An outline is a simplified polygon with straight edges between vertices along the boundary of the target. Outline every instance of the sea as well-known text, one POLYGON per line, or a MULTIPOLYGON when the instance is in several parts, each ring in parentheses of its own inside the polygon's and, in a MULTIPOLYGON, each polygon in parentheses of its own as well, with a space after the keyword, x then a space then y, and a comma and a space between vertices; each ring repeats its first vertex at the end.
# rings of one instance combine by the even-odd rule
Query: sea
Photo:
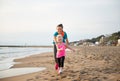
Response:
POLYGON ((44 48, 40 47, 0 47, 0 71, 5 70, 6 70, 12 67, 15 63, 13 60, 15 59, 22 58, 32 55, 39 54, 45 52, 52 52, 52 48, 47 47, 49 48, 45 47, 46 48, 42 47, 44 48))

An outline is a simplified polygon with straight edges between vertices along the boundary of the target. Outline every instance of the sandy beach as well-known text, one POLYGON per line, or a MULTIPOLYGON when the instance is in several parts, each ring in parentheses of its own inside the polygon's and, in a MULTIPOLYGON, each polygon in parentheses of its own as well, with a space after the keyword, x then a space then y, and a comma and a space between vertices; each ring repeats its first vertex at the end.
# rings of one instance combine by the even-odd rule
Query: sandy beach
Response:
POLYGON ((53 52, 44 53, 36 55, 34 55, 27 57, 19 59, 16 59, 13 61, 17 62, 21 62, 19 63, 14 65, 12 68, 17 68, 34 67, 43 67, 47 68, 45 70, 36 72, 13 77, 5 78, 0 79, 0 81, 120 81, 120 47, 110 46, 112 47, 108 46, 101 47, 99 46, 95 46, 91 47, 73 47, 78 51, 74 52, 68 51, 67 52, 65 60, 65 63, 64 70, 62 74, 58 74, 56 70, 54 68, 54 62, 55 64, 53 57, 53 52))

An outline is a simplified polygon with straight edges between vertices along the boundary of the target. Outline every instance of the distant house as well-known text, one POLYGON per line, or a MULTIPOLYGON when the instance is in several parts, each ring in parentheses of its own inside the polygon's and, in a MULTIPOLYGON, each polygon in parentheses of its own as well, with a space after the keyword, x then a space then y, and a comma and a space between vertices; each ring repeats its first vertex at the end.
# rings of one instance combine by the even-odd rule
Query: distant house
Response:
POLYGON ((118 39, 117 46, 120 46, 120 39, 118 39))
POLYGON ((99 44, 98 40, 97 42, 96 40, 95 45, 98 46, 99 44))

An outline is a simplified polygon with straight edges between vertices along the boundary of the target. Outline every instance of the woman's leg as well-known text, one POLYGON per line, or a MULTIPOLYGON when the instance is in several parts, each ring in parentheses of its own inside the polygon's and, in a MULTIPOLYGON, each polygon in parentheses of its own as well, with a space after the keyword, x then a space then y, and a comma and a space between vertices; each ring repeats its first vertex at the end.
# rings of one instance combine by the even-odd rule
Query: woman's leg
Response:
POLYGON ((56 63, 58 63, 57 60, 56 56, 57 50, 55 43, 54 45, 54 58, 56 63))

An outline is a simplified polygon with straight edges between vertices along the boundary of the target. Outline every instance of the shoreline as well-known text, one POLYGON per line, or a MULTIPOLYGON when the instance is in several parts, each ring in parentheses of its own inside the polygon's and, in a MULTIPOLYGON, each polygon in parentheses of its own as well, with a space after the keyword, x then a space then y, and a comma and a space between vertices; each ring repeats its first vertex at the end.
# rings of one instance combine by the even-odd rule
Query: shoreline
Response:
POLYGON ((0 81, 61 81, 59 80, 64 81, 120 81, 120 58, 119 60, 120 56, 119 47, 73 47, 77 49, 77 52, 74 53, 69 51, 67 52, 65 61, 65 65, 63 73, 64 74, 58 75, 57 71, 54 70, 54 62, 53 53, 51 52, 43 53, 35 55, 31 55, 31 56, 19 59, 16 59, 13 61, 17 62, 21 62, 21 64, 16 64, 11 68, 17 68, 34 67, 44 67, 47 69, 45 70, 33 73, 23 75, 7 78, 0 79, 0 81))
POLYGON ((54 46, 50 45, 49 46, 43 45, 38 46, 36 45, 0 45, 0 49, 2 47, 19 47, 23 48, 28 47, 33 47, 36 48, 34 47, 41 48, 52 48, 54 46))
MULTIPOLYGON (((7 51, 12 49, 12 50, 16 50, 17 49, 17 51, 20 51, 20 52, 16 52, 16 51, 10 51, 11 54, 8 54, 6 53, 6 54, 2 54, 2 56, 1 56, 1 60, 0 60, 0 71, 8 69, 13 66, 14 64, 17 64, 14 62, 14 59, 26 58, 25 57, 28 57, 32 55, 37 55, 37 54, 40 54, 45 52, 50 52, 51 51, 51 48, 48 47, 47 49, 46 47, 41 47, 41 48, 31 48, 30 49, 28 47, 25 47, 25 49, 22 50, 21 48, 16 48, 15 49, 10 47, 10 48, 7 48, 7 51), (32 52, 31 50, 33 50, 32 52), (36 50, 35 52, 34 50, 36 50), (14 52, 16 52, 15 54, 14 52), (4 66, 3 68, 2 66, 4 66), (27 50, 27 51, 24 51, 27 50), (9 56, 11 56, 9 57, 9 56), (29 51, 30 51, 30 52, 29 51), (12 53, 13 52, 13 53, 12 53), (6 54, 7 54, 7 55, 6 54), (6 56, 5 55, 6 55, 6 56)), ((18 61, 17 63, 19 63, 18 61)), ((4 51, 6 50, 6 49, 4 51)), ((9 52, 8 53, 9 53, 9 52)))

